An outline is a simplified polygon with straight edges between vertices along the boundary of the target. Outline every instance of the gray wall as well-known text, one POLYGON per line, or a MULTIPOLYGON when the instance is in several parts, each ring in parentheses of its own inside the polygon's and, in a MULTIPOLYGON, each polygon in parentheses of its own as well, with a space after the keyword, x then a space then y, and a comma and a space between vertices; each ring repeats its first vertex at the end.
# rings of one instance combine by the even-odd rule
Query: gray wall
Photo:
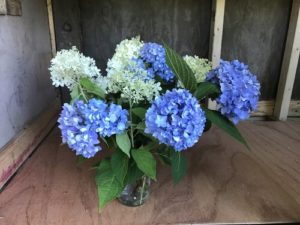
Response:
POLYGON ((56 93, 51 84, 48 71, 49 61, 51 58, 51 53, 49 32, 47 15, 46 0, 22 0, 22 16, 0 16, 0 94, 1 98, 0 105, 0 147, 4 146, 11 139, 24 127, 26 123, 34 118, 54 100, 56 93))
POLYGON ((83 51, 88 55, 95 58, 102 71, 105 71, 105 67, 108 58, 112 57, 116 44, 125 38, 141 35, 142 39, 146 41, 150 41, 165 42, 169 44, 182 54, 196 54, 202 57, 208 57, 211 10, 211 4, 210 0, 142 0, 100 0, 80 0, 81 13, 82 41, 83 51))
POLYGON ((229 60, 235 59, 239 59, 249 65, 251 70, 257 75, 262 85, 261 93, 262 91, 261 100, 266 100, 275 99, 280 72, 286 37, 292 0, 226 0, 225 16, 224 21, 224 32, 222 48, 222 58, 229 60))

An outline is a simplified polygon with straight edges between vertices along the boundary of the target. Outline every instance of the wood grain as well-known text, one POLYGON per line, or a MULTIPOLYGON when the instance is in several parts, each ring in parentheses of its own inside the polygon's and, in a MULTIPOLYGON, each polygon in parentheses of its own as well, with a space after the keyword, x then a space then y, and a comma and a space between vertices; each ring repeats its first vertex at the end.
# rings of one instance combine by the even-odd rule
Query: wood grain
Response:
POLYGON ((5 15, 7 12, 6 4, 6 0, 0 0, 0 15, 5 15))
POLYGON ((22 7, 21 0, 6 0, 7 8, 7 15, 17 16, 21 16, 22 14, 22 7))
POLYGON ((257 121, 242 123, 240 127, 252 150, 248 151, 243 146, 215 127, 203 136, 197 146, 185 153, 190 160, 188 174, 180 184, 173 186, 169 169, 163 166, 158 167, 158 182, 153 183, 151 197, 145 205, 135 208, 126 207, 114 201, 100 214, 98 214, 96 192, 92 171, 88 170, 89 166, 88 162, 76 167, 76 159, 73 153, 65 146, 60 145, 60 134, 58 128, 52 133, 9 184, 0 196, 0 224, 7 225, 19 224, 44 225, 56 224, 63 225, 94 225, 103 224, 108 225, 135 224, 139 225, 148 224, 170 224, 266 222, 300 222, 300 214, 300 123, 294 122, 266 122, 257 121))
POLYGON ((0 190, 10 178, 18 169, 32 152, 42 141, 45 137, 55 125, 56 123, 60 108, 60 104, 57 98, 52 104, 33 121, 12 140, 5 146, 0 150, 0 190))

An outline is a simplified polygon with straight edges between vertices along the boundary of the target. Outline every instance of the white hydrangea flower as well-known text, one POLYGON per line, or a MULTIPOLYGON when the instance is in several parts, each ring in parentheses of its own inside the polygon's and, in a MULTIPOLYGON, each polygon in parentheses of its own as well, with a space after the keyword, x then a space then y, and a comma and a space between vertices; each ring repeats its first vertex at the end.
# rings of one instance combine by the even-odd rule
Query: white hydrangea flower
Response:
POLYGON ((209 71, 212 70, 212 64, 209 60, 204 58, 200 58, 197 56, 185 56, 183 57, 185 61, 191 69, 195 75, 197 82, 198 83, 205 81, 206 76, 209 71))
POLYGON ((107 68, 107 92, 112 93, 121 93, 121 97, 130 100, 134 103, 137 103, 144 100, 151 101, 157 96, 158 96, 161 89, 160 83, 154 80, 147 77, 147 71, 144 69, 139 67, 136 62, 131 59, 138 58, 140 54, 140 50, 143 46, 143 42, 140 41, 140 37, 136 37, 129 40, 127 39, 118 44, 116 48, 115 53, 112 58, 108 61, 107 68))
POLYGON ((94 79, 101 77, 100 71, 97 67, 94 59, 85 56, 81 53, 78 50, 74 45, 71 50, 63 50, 59 51, 55 57, 51 60, 51 64, 50 68, 49 68, 53 85, 57 87, 60 86, 62 87, 65 86, 71 89, 78 80, 83 77, 88 77, 94 79))

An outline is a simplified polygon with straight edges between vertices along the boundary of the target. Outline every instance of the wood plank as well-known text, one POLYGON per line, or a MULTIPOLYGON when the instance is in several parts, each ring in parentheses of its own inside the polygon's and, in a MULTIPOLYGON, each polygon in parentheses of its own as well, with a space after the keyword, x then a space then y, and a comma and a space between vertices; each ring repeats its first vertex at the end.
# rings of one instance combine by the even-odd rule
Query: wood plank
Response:
MULTIPOLYGON (((211 33, 210 42, 210 47, 209 51, 210 59, 212 62, 212 67, 215 68, 219 65, 221 57, 222 40, 223 34, 224 12, 225 14, 225 0, 213 0, 212 9, 211 33)), ((208 107, 211 109, 216 109, 217 105, 215 101, 208 100, 208 107)))
POLYGON ((0 190, 3 186, 18 169, 24 162, 32 152, 40 143, 53 127, 56 123, 56 122, 60 107, 59 101, 55 101, 51 106, 51 107, 44 112, 35 120, 30 124, 19 134, 9 143, 1 149, 0 154, 0 190))
MULTIPOLYGON (((271 100, 267 101, 259 101, 258 103, 257 110, 251 114, 251 116, 264 117, 271 117, 273 116, 275 101, 271 100)), ((288 114, 289 117, 300 117, 300 101, 296 100, 292 100, 290 103, 288 114)))
POLYGON ((269 116, 271 117, 273 115, 274 107, 275 102, 271 100, 269 101, 259 101, 257 106, 257 110, 251 113, 251 116, 269 116))
POLYGON ((279 120, 285 121, 287 119, 292 92, 298 63, 300 50, 300 0, 293 0, 292 10, 290 20, 288 33, 286 45, 283 59, 281 73, 278 87, 274 113, 275 118, 279 120))
POLYGON ((50 38, 52 53, 53 58, 56 54, 56 45, 55 30, 53 14, 52 0, 47 0, 48 19, 49 26, 50 38))
MULTIPOLYGON (((204 135, 196 146, 185 153, 189 160, 188 174, 180 184, 174 186, 171 179, 169 168, 160 165, 158 169, 158 182, 153 183, 151 197, 144 206, 132 208, 123 206, 116 201, 112 202, 102 213, 98 215, 96 191, 93 171, 89 170, 91 163, 87 162, 77 167, 75 154, 64 145, 60 145, 61 140, 58 128, 51 134, 28 161, 0 195, 0 224, 36 225, 45 224, 75 225, 90 224, 122 224, 126 225, 161 224, 229 223, 245 223, 296 222, 300 221, 300 159, 299 148, 300 122, 242 122, 239 127, 251 147, 251 151, 247 151, 243 146, 215 127, 204 135)), ((102 152, 98 157, 104 157, 102 152)))
POLYGON ((6 0, 0 0, 0 15, 6 15, 7 11, 6 2, 6 0))
POLYGON ((6 0, 7 8, 7 15, 17 16, 21 16, 22 14, 22 7, 21 0, 6 0))

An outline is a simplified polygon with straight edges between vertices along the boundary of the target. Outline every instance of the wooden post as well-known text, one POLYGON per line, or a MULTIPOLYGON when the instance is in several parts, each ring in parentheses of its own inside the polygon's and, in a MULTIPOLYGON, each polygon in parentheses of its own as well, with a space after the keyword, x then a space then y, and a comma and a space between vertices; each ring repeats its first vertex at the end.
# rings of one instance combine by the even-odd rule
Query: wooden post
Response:
MULTIPOLYGON (((210 42, 210 53, 209 53, 213 68, 215 68, 219 65, 221 57, 222 40, 223 32, 224 15, 225 11, 225 0, 213 0, 212 9, 212 19, 211 23, 210 42)), ((209 109, 216 109, 216 102, 209 100, 208 105, 209 109)))
POLYGON ((6 0, 0 0, 0 15, 6 15, 7 13, 7 11, 6 0))
POLYGON ((53 15, 53 13, 52 0, 47 0, 48 17, 49 27, 50 38, 51 44, 52 54, 53 58, 56 54, 56 46, 55 31, 53 15))
POLYGON ((293 0, 292 10, 290 18, 288 33, 287 38, 283 60, 282 65, 279 83, 277 93, 274 111, 274 117, 279 120, 285 121, 288 115, 292 92, 296 73, 299 58, 300 46, 300 0, 293 0))

